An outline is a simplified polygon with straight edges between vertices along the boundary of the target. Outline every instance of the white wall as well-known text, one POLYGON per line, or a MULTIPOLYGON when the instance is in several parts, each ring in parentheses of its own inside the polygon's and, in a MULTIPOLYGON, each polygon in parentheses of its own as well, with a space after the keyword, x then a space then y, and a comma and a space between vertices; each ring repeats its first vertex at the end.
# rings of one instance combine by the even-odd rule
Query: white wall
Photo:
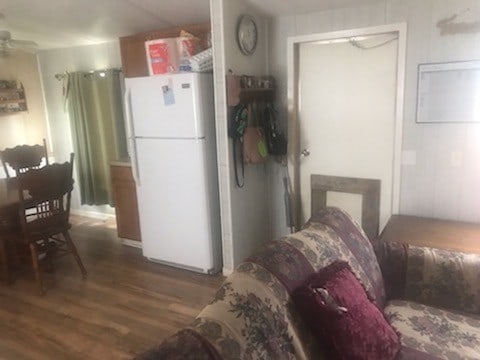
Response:
MULTIPOLYGON (((48 120, 50 127, 53 155, 56 161, 66 161, 73 150, 70 125, 68 116, 64 109, 62 90, 62 82, 56 79, 54 75, 68 71, 86 71, 110 68, 121 68, 121 62, 119 44, 117 41, 96 45, 59 49, 41 51, 38 56, 45 97, 47 106, 48 120)), ((74 190, 72 197, 72 210, 78 212, 103 213, 114 214, 114 209, 109 206, 81 206, 79 192, 74 190)))
MULTIPOLYGON (((11 147, 21 144, 42 144, 43 138, 48 138, 48 134, 42 90, 40 83, 40 75, 38 70, 37 59, 35 55, 23 52, 14 52, 5 57, 0 58, 0 80, 16 80, 17 84, 22 83, 24 87, 28 110, 27 112, 21 112, 10 115, 4 115, 0 116, 0 149, 11 147)), ((0 177, 3 177, 3 167, 0 170, 0 177)))
MULTIPOLYGON (((480 222, 480 193, 477 189, 480 179, 480 124, 415 124, 417 69, 418 63, 425 63, 480 59, 480 34, 467 24, 480 21, 480 2, 473 0, 386 0, 380 3, 336 10, 275 18, 269 22, 269 51, 270 65, 269 72, 277 78, 277 98, 283 122, 287 120, 287 52, 286 43, 289 36, 326 32, 402 22, 406 22, 408 26, 403 144, 403 150, 415 152, 416 165, 402 165, 402 173, 400 203, 400 213, 406 214, 480 222), (473 32, 442 35, 436 26, 437 22, 450 16, 464 12, 468 7, 472 10, 459 16, 456 21, 465 22, 467 29, 472 28, 473 32)), ((270 176, 270 185, 274 201, 271 210, 273 233, 277 235, 285 232, 283 209, 280 202, 281 193, 280 168, 273 167, 270 176)))
POLYGON ((245 188, 238 188, 235 182, 232 151, 232 144, 227 135, 228 111, 226 103, 225 77, 228 69, 232 69, 236 74, 261 75, 266 75, 267 53, 267 34, 266 19, 263 18, 245 3, 237 0, 210 0, 215 59, 214 69, 215 73, 215 80, 217 144, 220 184, 220 191, 222 214, 222 227, 224 272, 228 273, 243 259, 248 256, 262 243, 269 240, 268 183, 266 168, 262 165, 245 165, 245 188), (236 41, 236 27, 239 15, 247 13, 256 18, 259 36, 256 52, 251 56, 244 56, 238 48, 236 41))

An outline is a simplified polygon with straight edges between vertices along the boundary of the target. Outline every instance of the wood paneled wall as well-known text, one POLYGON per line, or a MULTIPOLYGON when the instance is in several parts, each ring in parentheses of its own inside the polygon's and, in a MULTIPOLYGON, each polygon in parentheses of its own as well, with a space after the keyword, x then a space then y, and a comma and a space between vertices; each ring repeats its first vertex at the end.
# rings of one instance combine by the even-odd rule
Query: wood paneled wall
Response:
MULTIPOLYGON (((480 59, 480 33, 473 27, 466 26, 466 33, 442 34, 437 26, 438 22, 455 14, 460 14, 454 21, 468 25, 480 21, 480 2, 465 0, 450 1, 446 0, 386 0, 355 7, 294 16, 288 16, 271 19, 269 26, 269 72, 276 77, 281 121, 287 122, 287 38, 291 36, 406 22, 408 27, 406 74, 405 85, 403 143, 404 162, 402 168, 400 203, 400 213, 405 214, 476 222, 480 222, 480 192, 478 188, 480 181, 480 124, 416 124, 415 120, 417 85, 417 67, 419 63, 441 62, 480 59)), ((287 232, 280 195, 282 191, 281 177, 282 169, 272 164, 270 183, 273 199, 277 199, 271 207, 274 236, 287 232)), ((368 91, 367 83, 364 91, 368 91)))
POLYGON ((245 165, 245 185, 242 189, 236 186, 234 178, 234 167, 231 140, 227 137, 228 117, 228 110, 225 96, 226 92, 225 78, 230 68, 237 74, 264 75, 267 70, 267 24, 264 18, 245 2, 236 0, 212 0, 212 23, 214 48, 216 115, 217 146, 222 222, 223 256, 224 272, 229 273, 242 260, 249 255, 262 243, 270 240, 269 225, 268 177, 263 165, 245 165), (250 56, 243 55, 238 48, 236 40, 236 27, 239 16, 246 13, 251 14, 256 18, 259 34, 259 39, 255 53, 250 56))

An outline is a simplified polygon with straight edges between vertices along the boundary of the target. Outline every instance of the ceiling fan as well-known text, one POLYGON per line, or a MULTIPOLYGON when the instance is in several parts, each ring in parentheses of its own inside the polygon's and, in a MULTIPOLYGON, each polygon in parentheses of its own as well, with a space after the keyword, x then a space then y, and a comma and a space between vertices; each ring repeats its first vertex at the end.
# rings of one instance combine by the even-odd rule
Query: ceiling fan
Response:
POLYGON ((34 53, 38 47, 37 43, 33 41, 12 39, 11 34, 4 19, 4 15, 0 12, 0 56, 4 56, 8 55, 8 53, 19 50, 34 53))

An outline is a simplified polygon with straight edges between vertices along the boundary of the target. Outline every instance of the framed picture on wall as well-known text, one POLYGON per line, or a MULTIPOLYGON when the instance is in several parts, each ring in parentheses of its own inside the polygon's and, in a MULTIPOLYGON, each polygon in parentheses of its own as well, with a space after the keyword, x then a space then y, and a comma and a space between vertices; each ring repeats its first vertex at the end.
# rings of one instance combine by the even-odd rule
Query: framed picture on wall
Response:
POLYGON ((444 63, 419 64, 418 69, 417 96, 416 123, 461 123, 480 122, 480 60, 474 61, 464 61, 444 63))

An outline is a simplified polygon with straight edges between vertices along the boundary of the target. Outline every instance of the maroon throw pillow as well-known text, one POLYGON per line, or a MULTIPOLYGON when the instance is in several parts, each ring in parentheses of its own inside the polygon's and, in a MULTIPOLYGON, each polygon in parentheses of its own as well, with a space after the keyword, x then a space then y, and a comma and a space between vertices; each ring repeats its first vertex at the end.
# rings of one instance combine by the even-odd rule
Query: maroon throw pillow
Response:
POLYGON ((387 321, 382 313, 367 296, 365 290, 353 273, 347 262, 337 261, 309 277, 306 282, 292 293, 292 298, 301 316, 313 331, 317 339, 325 348, 328 353, 328 358, 349 360, 356 359, 381 360, 394 359, 401 346, 399 338, 396 332, 387 321))

